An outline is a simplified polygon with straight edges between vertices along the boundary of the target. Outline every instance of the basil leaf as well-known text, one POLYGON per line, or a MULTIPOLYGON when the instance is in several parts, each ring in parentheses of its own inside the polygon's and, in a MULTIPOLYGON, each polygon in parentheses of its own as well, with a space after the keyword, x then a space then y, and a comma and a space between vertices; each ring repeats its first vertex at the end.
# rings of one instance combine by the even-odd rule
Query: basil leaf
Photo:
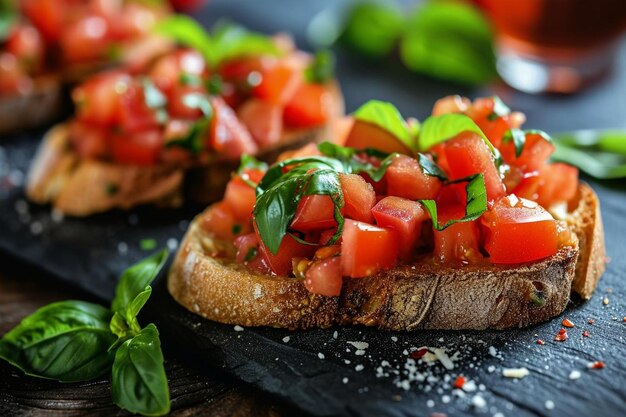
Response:
POLYGON ((489 22, 485 18, 474 6, 460 2, 431 1, 417 8, 408 19, 406 32, 400 42, 400 56, 405 66, 416 72, 423 73, 436 78, 469 85, 481 84, 496 77, 495 56, 492 45, 492 35, 489 22))
POLYGON ((216 49, 217 65, 232 58, 239 57, 265 55, 279 55, 280 51, 277 47, 272 38, 261 34, 250 31, 242 26, 226 22, 219 22, 214 29, 214 44, 216 49))
POLYGON ((167 99, 165 95, 159 90, 149 78, 145 77, 141 79, 144 91, 144 95, 146 104, 149 108, 155 109, 164 108, 167 104, 167 99))
POLYGON ((311 170, 320 169, 332 169, 338 172, 343 172, 343 166, 341 162, 334 159, 321 156, 322 157, 307 157, 290 159, 278 162, 271 166, 265 174, 257 186, 256 191, 257 197, 276 184, 277 182, 284 181, 294 176, 305 175, 311 170), (288 172, 283 173, 284 170, 295 165, 296 168, 291 168, 288 172))
POLYGON ((185 73, 181 73, 179 79, 179 83, 184 86, 188 86, 195 87, 201 86, 203 83, 202 79, 200 76, 193 74, 185 73))
POLYGON ((370 148, 362 150, 358 150, 353 148, 340 146, 330 142, 323 142, 318 145, 318 150, 324 155, 339 160, 343 165, 342 173, 366 173, 376 182, 380 181, 384 175, 387 169, 397 154, 387 154, 370 148), (360 152, 364 153, 369 156, 374 156, 382 159, 379 166, 375 166, 368 161, 364 161, 354 157, 360 152))
POLYGON ((164 415, 170 411, 170 401, 166 375, 163 363, 164 359, 161 349, 158 332, 154 324, 149 324, 139 334, 123 343, 116 352, 112 368, 111 391, 113 402, 120 407, 131 412, 151 416, 164 415))
POLYGON ((341 43, 363 54, 373 58, 382 57, 390 53, 396 42, 403 32, 405 21, 401 11, 389 3, 369 1, 370 2, 357 3, 351 11, 346 21, 344 30, 339 39, 341 43))
POLYGON ((268 167, 267 163, 258 160, 253 156, 247 154, 243 154, 240 159, 240 164, 237 170, 237 175, 247 184, 252 188, 256 188, 257 184, 250 180, 244 171, 250 169, 255 169, 263 171, 266 171, 268 167))
POLYGON ((494 107, 492 113, 488 116, 488 120, 493 121, 497 120, 500 117, 508 115, 511 111, 509 107, 497 96, 493 96, 494 107))
POLYGON ((433 116, 429 117, 423 122, 420 135, 418 141, 418 147, 420 151, 427 151, 432 147, 454 137, 463 132, 468 131, 478 134, 482 138, 494 155, 498 153, 482 131, 470 117, 462 114, 444 114, 439 116, 433 116))
POLYGON ((176 14, 160 21, 155 25, 153 30, 157 33, 168 37, 176 42, 194 49, 201 53, 207 61, 208 65, 213 67, 217 65, 217 52, 212 38, 198 22, 192 18, 184 15, 176 14))
POLYGON ((552 155, 553 160, 568 163, 577 167, 589 175, 599 179, 614 179, 626 177, 626 131, 610 130, 601 131, 589 130, 583 130, 567 133, 554 134, 555 151, 552 155))
POLYGON ((526 135, 523 130, 515 128, 509 130, 504 134, 503 138, 503 142, 508 142, 513 141, 515 149, 515 154, 518 159, 523 151, 526 139, 526 135))
POLYGON ((10 0, 0 0, 0 42, 4 41, 8 38, 11 29, 14 24, 18 19, 18 14, 16 10, 14 2, 10 0))
POLYGON ((320 84, 328 82, 334 78, 335 66, 335 59, 331 52, 327 50, 321 50, 316 53, 312 62, 309 67, 305 71, 305 79, 310 83, 318 83, 320 84))
POLYGON ((441 231, 456 223, 472 221, 480 217, 487 209, 487 197, 483 174, 481 173, 467 178, 454 181, 453 183, 463 182, 468 181, 466 188, 467 200, 464 217, 460 219, 452 219, 442 225, 439 224, 437 216, 437 203, 433 200, 418 200, 424 207, 430 215, 433 225, 436 230, 441 231))
POLYGON ((213 109, 208 97, 206 95, 199 93, 190 93, 183 96, 182 101, 185 106, 192 109, 197 109, 201 110, 204 116, 209 119, 213 117, 213 109))
POLYGON ((410 130, 406 122, 396 107, 390 103, 377 100, 370 100, 357 109, 352 115, 355 119, 373 124, 389 132, 412 151, 416 148, 415 139, 411 134, 410 130))
POLYGON ((447 176, 441 169, 438 165, 425 155, 421 153, 418 153, 418 163, 422 171, 426 175, 433 176, 438 178, 443 181, 447 181, 447 176))
POLYGON ((167 250, 162 250, 134 265, 125 271, 122 275, 117 285, 115 295, 111 307, 114 312, 120 314, 126 321, 131 330, 138 332, 140 328, 137 322, 136 317, 140 310, 145 304, 151 293, 150 283, 154 280, 162 268, 168 256, 167 250))
POLYGON ((108 329, 112 314, 108 309, 95 304, 79 301, 63 301, 44 306, 26 318, 16 327, 7 333, 0 341, 0 356, 29 375, 69 382, 90 380, 101 376, 109 371, 113 358, 107 351, 116 338, 108 329))
POLYGON ((342 234, 344 223, 344 218, 340 211, 344 206, 344 200, 338 173, 330 170, 319 170, 312 173, 304 194, 307 195, 328 195, 332 200, 334 207, 334 218, 338 225, 337 230, 333 236, 327 241, 328 246, 338 241, 342 234))

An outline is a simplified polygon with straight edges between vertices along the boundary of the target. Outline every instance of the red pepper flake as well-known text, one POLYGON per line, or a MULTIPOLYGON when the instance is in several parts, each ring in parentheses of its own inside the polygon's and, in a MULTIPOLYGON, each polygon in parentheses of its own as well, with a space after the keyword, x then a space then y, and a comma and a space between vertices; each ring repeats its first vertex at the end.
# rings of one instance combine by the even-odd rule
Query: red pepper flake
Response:
POLYGON ((462 389, 466 381, 465 377, 461 375, 457 377, 453 385, 454 388, 458 389, 462 389))
POLYGON ((565 329, 563 328, 562 327, 554 338, 555 342, 556 341, 562 342, 568 339, 568 335, 565 329))
POLYGON ((588 324, 593 325, 595 322, 595 320, 593 319, 589 319, 588 322, 588 324))
POLYGON ((539 339, 535 342, 539 345, 543 345, 546 343, 541 339, 539 339))
POLYGON ((424 348, 411 352, 409 356, 414 359, 417 360, 421 358, 427 353, 428 353, 428 349, 424 348))
POLYGON ((605 365, 603 361, 596 361, 592 363, 589 363, 588 367, 591 369, 602 369, 606 366, 605 365))
POLYGON ((586 329, 582 334, 583 337, 589 337, 589 333, 586 329))
POLYGON ((565 318, 564 320, 563 318, 562 325, 565 327, 572 328, 574 327, 574 323, 569 320, 570 319, 565 318))

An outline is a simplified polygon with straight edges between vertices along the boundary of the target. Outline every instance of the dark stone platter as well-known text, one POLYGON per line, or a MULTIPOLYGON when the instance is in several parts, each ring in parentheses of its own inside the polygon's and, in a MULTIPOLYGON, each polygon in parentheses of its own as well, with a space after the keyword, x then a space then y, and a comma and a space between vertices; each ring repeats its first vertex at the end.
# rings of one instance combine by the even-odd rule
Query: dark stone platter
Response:
MULTIPOLYGON (((626 181, 602 182, 589 181, 600 197, 610 263, 591 301, 573 300, 562 317, 528 329, 478 332, 436 332, 390 333, 362 327, 337 328, 296 332, 263 328, 237 328, 204 320, 179 307, 166 292, 161 276, 146 315, 156 322, 171 350, 192 356, 277 396, 312 415, 372 416, 427 416, 438 410, 449 415, 564 416, 582 415, 605 416, 626 415, 626 321, 626 252, 623 245, 626 234, 626 181), (415 364, 410 353, 423 346, 444 349, 453 360, 453 369, 446 369, 441 362, 415 364), (575 323, 564 343, 553 340, 565 316, 575 323), (527 368, 531 374, 519 380, 502 377, 502 368, 527 368), (451 388, 459 374, 471 381, 465 392, 451 388), (587 369, 588 363, 599 360, 605 362, 605 369, 587 369), (571 371, 580 371, 580 379, 570 379, 571 371), (581 336, 586 329, 590 337, 581 336)), ((22 192, 23 176, 43 132, 30 132, 2 138, 0 145, 0 250, 41 269, 55 279, 82 288, 105 301, 111 298, 119 272, 152 251, 145 246, 153 239, 157 247, 175 248, 193 215, 202 208, 194 207, 170 211, 142 208, 129 213, 115 212, 86 219, 59 218, 51 215, 49 208, 27 204, 22 192)), ((436 98, 455 92, 475 96, 498 93, 511 107, 528 113, 528 125, 550 131, 589 128, 626 127, 626 45, 622 47, 615 74, 605 84, 571 98, 522 95, 497 84, 485 90, 469 90, 406 73, 399 67, 370 64, 340 53, 338 73, 350 111, 368 98, 386 99, 395 102, 405 114, 425 118, 436 98)), ((297 7, 287 0, 261 2, 234 0, 211 2, 197 18, 210 24, 217 16, 225 16, 266 32, 285 30, 295 33, 300 44, 306 45, 303 35, 308 18, 330 2, 299 2, 297 7)))

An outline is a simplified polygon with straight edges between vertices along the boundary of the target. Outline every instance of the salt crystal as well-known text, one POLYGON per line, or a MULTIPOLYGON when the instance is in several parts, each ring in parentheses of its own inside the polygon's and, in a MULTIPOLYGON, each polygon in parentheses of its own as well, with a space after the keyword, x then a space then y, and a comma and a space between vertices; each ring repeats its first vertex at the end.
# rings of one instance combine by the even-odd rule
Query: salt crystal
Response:
POLYGON ((355 371, 359 372, 363 370, 364 369, 364 365, 361 364, 357 364, 355 367, 355 371))
POLYGON ((367 342, 353 341, 349 341, 346 343, 350 344, 359 350, 363 350, 369 347, 369 345, 367 342))
POLYGON ((244 331, 244 328, 238 325, 235 325, 234 328, 235 331, 239 332, 244 331))
POLYGON ((581 372, 576 370, 574 370, 570 372, 569 377, 570 380, 576 380, 580 378, 581 376, 581 372))
POLYGON ((495 347, 491 346, 489 346, 488 350, 490 355, 494 357, 497 357, 497 351, 495 347))
POLYGON ((432 408, 433 408, 435 404, 433 400, 432 399, 428 399, 426 403, 427 407, 432 408))
POLYGON ((502 370, 502 374, 504 377, 511 378, 521 379, 528 375, 529 375, 529 371, 527 368, 521 367, 523 368, 503 368, 502 370))
POLYGON ((344 377, 342 380, 343 384, 347 384, 349 380, 347 377, 344 377))
POLYGON ((463 384, 462 389, 466 392, 473 392, 477 390, 477 386, 476 386, 475 382, 470 380, 463 384))
POLYGON ((338 332, 335 330, 333 333, 333 338, 336 339, 338 338, 338 332))
POLYGON ((166 243, 167 246, 169 250, 174 251, 178 246, 178 240, 175 238, 169 238, 166 243))
POLYGON ((365 354, 365 350, 359 350, 361 349, 357 350, 356 349, 355 355, 360 356, 366 355, 365 354))
POLYGON ((323 353, 319 352, 318 355, 319 359, 325 359, 325 355, 323 353))
POLYGON ((480 409, 486 407, 486 403, 485 399, 481 396, 480 395, 476 395, 472 398, 472 402, 471 402, 473 406, 480 409))
POLYGON ((441 399, 442 401, 442 403, 446 404, 450 402, 451 400, 450 396, 446 395, 443 395, 441 399))
POLYGON ((285 343, 288 343, 290 340, 290 336, 286 336, 281 340, 285 343))
POLYGON ((555 405, 553 401, 549 400, 547 400, 544 405, 547 410, 551 410, 554 409, 555 405))
POLYGON ((394 342, 397 342, 398 340, 399 339, 395 336, 391 336, 391 340, 394 342))

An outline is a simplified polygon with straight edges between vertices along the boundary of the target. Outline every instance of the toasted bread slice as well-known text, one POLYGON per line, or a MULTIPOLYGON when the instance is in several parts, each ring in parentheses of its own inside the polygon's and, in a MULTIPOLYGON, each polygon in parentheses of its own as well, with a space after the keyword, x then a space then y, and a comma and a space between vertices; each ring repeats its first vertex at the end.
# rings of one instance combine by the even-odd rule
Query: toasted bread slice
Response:
MULTIPOLYGON (((539 262, 510 266, 493 265, 450 268, 431 263, 404 265, 366 278, 352 279, 345 277, 340 297, 327 297, 309 293, 301 281, 293 278, 267 276, 254 273, 228 256, 212 257, 214 253, 229 254, 234 250, 231 244, 220 240, 202 228, 197 218, 190 226, 169 273, 168 288, 173 297, 190 311, 212 320, 237 325, 283 327, 293 329, 336 325, 361 324, 391 330, 436 329, 499 329, 528 326, 545 321, 561 313, 567 305, 576 271, 586 271, 584 277, 576 276, 586 288, 593 289, 602 268, 576 265, 582 263, 592 264, 600 261, 579 255, 579 246, 564 247, 555 255, 539 262)), ((580 184, 578 205, 570 214, 572 224, 584 224, 583 219, 598 218, 588 215, 598 207, 597 197, 587 185, 580 184)), ((601 225, 592 229, 601 232, 590 236, 587 245, 596 248, 595 256, 603 261, 602 246, 594 241, 602 238, 601 225)))
MULTIPOLYGON (((31 201, 41 204, 51 203, 56 210, 67 215, 81 217, 118 208, 128 209, 141 204, 153 204, 165 207, 179 207, 186 196, 196 203, 208 204, 222 197, 226 185, 232 173, 239 165, 239 160, 214 160, 207 164, 192 166, 162 166, 144 167, 116 164, 102 161, 81 159, 72 149, 69 139, 67 125, 61 124, 52 128, 46 135, 31 165, 26 184, 26 195, 31 201)), ((257 158, 272 163, 278 154, 288 149, 298 148, 307 143, 323 141, 329 137, 329 125, 313 129, 287 130, 277 146, 263 149, 257 158)), ((343 99, 337 84, 332 84, 333 104, 332 117, 343 115, 343 99)))

